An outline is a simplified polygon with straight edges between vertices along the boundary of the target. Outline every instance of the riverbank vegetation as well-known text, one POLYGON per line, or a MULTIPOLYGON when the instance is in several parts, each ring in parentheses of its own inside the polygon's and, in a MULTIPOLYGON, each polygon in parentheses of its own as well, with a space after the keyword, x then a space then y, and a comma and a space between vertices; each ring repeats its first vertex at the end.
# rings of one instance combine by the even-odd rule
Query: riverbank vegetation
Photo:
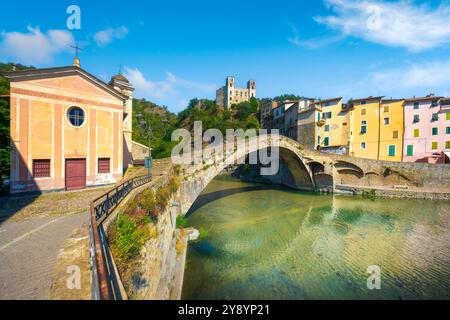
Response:
POLYGON ((154 190, 150 188, 145 190, 137 195, 128 204, 125 210, 121 212, 115 224, 108 229, 108 237, 111 250, 118 265, 120 271, 124 271, 127 263, 137 256, 138 256, 145 243, 159 235, 157 224, 160 215, 166 210, 169 205, 169 201, 178 190, 180 186, 179 167, 172 169, 167 183, 160 186, 154 190))

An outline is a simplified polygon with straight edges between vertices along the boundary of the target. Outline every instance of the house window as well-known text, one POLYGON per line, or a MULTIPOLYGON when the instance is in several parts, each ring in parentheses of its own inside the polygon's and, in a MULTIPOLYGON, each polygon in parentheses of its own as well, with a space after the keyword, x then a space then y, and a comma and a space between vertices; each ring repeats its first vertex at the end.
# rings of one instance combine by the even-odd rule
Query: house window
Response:
POLYGON ((319 135, 318 137, 318 142, 319 146, 321 142, 321 137, 319 135))
POLYGON ((432 150, 437 150, 438 148, 438 142, 432 142, 432 150))
POLYGON ((399 137, 399 131, 393 131, 393 139, 398 139, 399 137))
POLYGON ((33 160, 33 177, 37 178, 41 178, 50 177, 50 160, 48 159, 45 159, 41 160, 33 160))
POLYGON ((390 111, 390 107, 389 106, 385 106, 384 108, 384 112, 387 113, 390 111))
POLYGON ((414 115, 413 119, 413 123, 419 123, 420 121, 420 116, 418 115, 414 115))
POLYGON ((329 132, 330 130, 330 126, 329 125, 325 125, 324 130, 326 131, 324 132, 329 132))
POLYGON ((361 109, 361 115, 366 115, 367 113, 367 109, 361 109))
POLYGON ((367 101, 361 101, 361 105, 366 105, 367 103, 367 101))
POLYGON ((85 120, 85 114, 83 110, 81 108, 77 107, 72 107, 68 109, 68 118, 70 122, 73 126, 78 127, 82 126, 85 120))
POLYGON ((438 128, 436 127, 434 128, 432 128, 432 135, 434 136, 438 135, 438 128))
POLYGON ((415 103, 414 104, 414 108, 415 110, 419 109, 420 104, 417 102, 415 103))
POLYGON ((445 149, 450 149, 450 141, 446 141, 445 144, 445 149))
POLYGON ((341 125, 346 126, 347 126, 347 122, 345 122, 341 125))
POLYGON ((390 145, 389 148, 389 155, 390 157, 394 157, 396 154, 396 146, 394 145, 390 145))
POLYGON ((433 121, 438 121, 439 119, 439 114, 438 113, 434 113, 432 116, 432 121, 435 122, 433 121))
POLYGON ((384 125, 389 125, 390 123, 390 118, 384 118, 384 125))
POLYGON ((450 127, 446 127, 446 134, 450 134, 450 127))
POLYGON ((413 156, 414 154, 414 149, 413 145, 408 145, 407 148, 407 156, 413 156))
POLYGON ((367 132, 367 121, 361 121, 361 132, 359 133, 363 134, 366 134, 367 132))
POLYGON ((363 142, 361 144, 361 149, 364 150, 366 149, 366 144, 367 143, 363 142))
POLYGON ((324 138, 324 146, 329 146, 329 137, 325 137, 327 138, 324 138))
POLYGON ((450 112, 449 112, 447 113, 446 114, 446 120, 450 120, 450 112))
POLYGON ((327 113, 323 113, 323 119, 331 119, 332 117, 332 112, 325 112, 327 113))
POLYGON ((415 138, 419 138, 420 136, 420 130, 418 129, 414 129, 414 136, 415 138))
POLYGON ((98 173, 101 174, 110 173, 110 158, 99 158, 98 161, 98 173))

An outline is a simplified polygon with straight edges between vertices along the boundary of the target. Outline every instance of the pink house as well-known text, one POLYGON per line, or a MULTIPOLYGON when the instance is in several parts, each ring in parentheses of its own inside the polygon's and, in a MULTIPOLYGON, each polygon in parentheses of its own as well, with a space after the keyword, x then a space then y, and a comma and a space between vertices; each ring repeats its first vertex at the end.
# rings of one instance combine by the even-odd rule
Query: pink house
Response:
POLYGON ((423 98, 414 98, 405 100, 404 109, 404 121, 405 125, 404 140, 404 147, 403 162, 410 162, 442 163, 449 162, 450 148, 450 99, 430 95, 423 98))

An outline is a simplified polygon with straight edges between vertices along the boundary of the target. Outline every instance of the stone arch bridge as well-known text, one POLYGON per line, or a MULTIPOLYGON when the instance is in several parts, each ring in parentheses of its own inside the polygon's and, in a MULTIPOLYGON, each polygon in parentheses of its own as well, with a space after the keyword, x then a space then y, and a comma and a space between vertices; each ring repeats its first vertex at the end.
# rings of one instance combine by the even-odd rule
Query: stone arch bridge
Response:
POLYGON ((197 165, 182 165, 181 169, 182 180, 181 187, 181 212, 186 213, 206 186, 225 169, 235 164, 237 159, 247 158, 249 154, 274 143, 279 147, 280 168, 277 174, 273 176, 254 176, 256 181, 280 184, 296 189, 311 191, 349 193, 354 194, 356 190, 371 188, 379 190, 407 190, 413 192, 419 192, 425 190, 438 193, 443 190, 450 192, 450 165, 442 165, 418 163, 406 163, 390 162, 357 158, 341 155, 329 154, 307 149, 297 142, 284 136, 269 136, 266 143, 258 143, 258 137, 249 139, 246 148, 236 148, 232 151, 225 154, 224 161, 214 162, 212 157, 204 159, 204 163, 197 165))

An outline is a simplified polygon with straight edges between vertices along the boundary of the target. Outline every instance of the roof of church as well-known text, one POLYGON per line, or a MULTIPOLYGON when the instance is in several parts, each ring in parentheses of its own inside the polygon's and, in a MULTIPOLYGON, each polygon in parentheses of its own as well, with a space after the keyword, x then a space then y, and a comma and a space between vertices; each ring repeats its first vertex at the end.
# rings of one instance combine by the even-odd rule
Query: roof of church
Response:
POLYGON ((129 80, 122 74, 120 73, 112 77, 112 80, 115 80, 124 82, 129 83, 129 80))
MULTIPOLYGON (((78 75, 82 77, 88 81, 120 99, 125 101, 129 98, 115 89, 109 84, 108 84, 89 73, 83 69, 75 66, 68 66, 64 67, 46 68, 29 70, 19 71, 15 71, 1 72, 0 74, 12 82, 17 82, 22 81, 42 79, 78 75)), ((129 81, 123 76, 122 76, 126 81, 129 85, 129 81)), ((121 78, 120 81, 124 81, 121 78)))

